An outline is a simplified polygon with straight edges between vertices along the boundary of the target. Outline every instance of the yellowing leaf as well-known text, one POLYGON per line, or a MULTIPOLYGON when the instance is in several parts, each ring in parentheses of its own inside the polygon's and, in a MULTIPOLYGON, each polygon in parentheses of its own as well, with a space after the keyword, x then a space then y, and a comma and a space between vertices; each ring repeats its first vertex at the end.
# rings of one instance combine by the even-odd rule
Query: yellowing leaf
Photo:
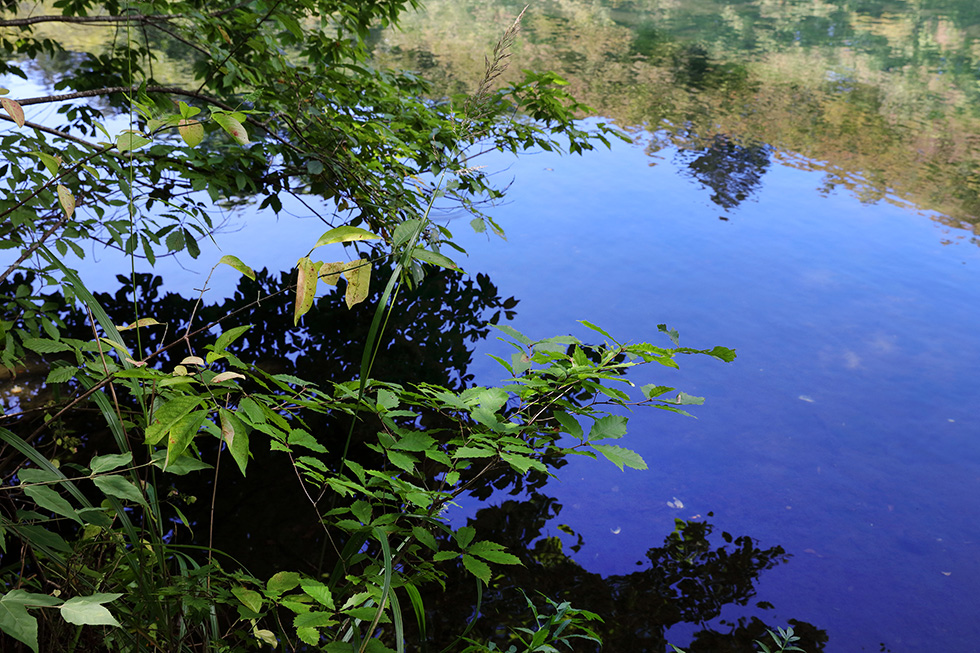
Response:
POLYGON ((246 131, 243 125, 237 119, 230 115, 223 113, 213 113, 212 118, 231 136, 239 143, 244 145, 249 143, 249 139, 246 131))
POLYGON ((204 129, 203 125, 200 121, 196 120, 181 119, 178 124, 178 130, 182 138, 187 145, 191 147, 196 147, 203 139, 204 133, 204 129))
POLYGON ((143 318, 125 326, 117 326, 117 331, 122 331, 129 330, 141 327, 157 325, 165 325, 153 318, 143 318))
POLYGON ((342 226, 330 230, 322 235, 313 247, 313 249, 326 245, 341 242, 350 242, 357 241, 381 239, 381 237, 363 229, 357 227, 347 226, 342 226))
POLYGON ((348 282, 345 297, 346 302, 349 308, 365 300, 368 296, 371 270, 372 266, 370 262, 364 259, 360 259, 345 264, 343 273, 348 282))
POLYGON ((75 199, 69 189, 59 183, 57 186, 57 193, 60 204, 65 213, 66 217, 70 219, 75 209, 75 199))
POLYGON ((242 374, 230 371, 226 371, 218 374, 213 377, 210 382, 213 383, 220 383, 231 379, 238 378, 245 379, 243 378, 247 378, 242 374))
POLYGON ((316 290, 318 266, 312 262, 309 258, 304 257, 299 260, 297 265, 298 271, 296 293, 296 300, 294 312, 294 325, 297 325, 300 318, 308 312, 312 306, 316 290))
POLYGON ((182 365, 188 365, 205 366, 205 361, 199 357, 195 356, 188 356, 183 359, 180 363, 182 365))
POLYGON ((19 127, 23 127, 25 123, 25 116, 22 108, 20 104, 14 100, 9 98, 0 98, 0 104, 7 112, 18 126, 19 127))
POLYGON ((344 269, 344 263, 340 262, 333 262, 329 263, 322 263, 319 269, 319 278, 325 283, 332 286, 336 286, 344 269))
POLYGON ((241 261, 238 257, 231 255, 224 255, 219 261, 219 265, 224 264, 228 265, 254 281, 256 278, 255 272, 248 266, 241 261))
POLYGON ((46 168, 50 174, 54 175, 60 166, 62 159, 60 156, 55 156, 41 152, 32 152, 30 155, 38 158, 46 168))

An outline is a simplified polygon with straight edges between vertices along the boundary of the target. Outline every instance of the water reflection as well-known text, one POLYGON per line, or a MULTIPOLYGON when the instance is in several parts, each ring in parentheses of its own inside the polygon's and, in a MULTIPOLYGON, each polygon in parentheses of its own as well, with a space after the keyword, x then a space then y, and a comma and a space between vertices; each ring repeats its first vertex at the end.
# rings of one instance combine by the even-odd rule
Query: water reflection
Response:
MULTIPOLYGON (((571 91, 600 114, 653 133, 653 141, 685 151, 706 149, 719 133, 730 143, 766 144, 769 157, 785 165, 824 172, 823 190, 851 192, 865 202, 886 201, 937 212, 936 220, 980 235, 980 90, 975 81, 980 61, 980 17, 972 1, 951 2, 928 11, 878 0, 853 4, 844 0, 806 3, 640 0, 554 0, 536 5, 526 16, 524 32, 512 58, 518 68, 552 69, 568 79, 571 91)), ((432 0, 425 15, 407 16, 400 31, 388 31, 378 45, 378 57, 398 65, 426 68, 443 92, 454 92, 478 77, 482 59, 474 56, 495 38, 490 29, 504 14, 521 10, 515 3, 432 0)), ((713 202, 732 209, 740 193, 718 193, 725 167, 715 167, 708 184, 703 171, 692 176, 704 184, 713 202)), ((708 156, 725 154, 717 144, 708 156)), ((748 178, 733 182, 755 187, 748 178)))
MULTIPOLYGON (((477 529, 478 537, 500 542, 520 557, 523 566, 510 568, 477 606, 476 595, 460 566, 444 591, 426 596, 426 602, 439 602, 428 623, 429 644, 435 651, 451 642, 456 624, 478 611, 481 616, 474 629, 476 639, 499 639, 506 629, 526 626, 527 608, 519 588, 533 588, 546 596, 600 614, 605 622, 595 628, 604 641, 604 651, 667 651, 669 642, 680 645, 679 635, 667 631, 677 624, 688 624, 694 631, 685 649, 692 652, 756 651, 752 641, 765 638, 766 629, 774 626, 759 617, 775 607, 762 601, 750 606, 760 574, 790 559, 781 546, 762 548, 750 537, 721 533, 719 538, 710 522, 677 520, 675 531, 666 536, 662 545, 648 549, 645 560, 636 564, 643 569, 627 574, 603 577, 585 570, 566 552, 562 537, 546 534, 554 529, 563 507, 554 498, 534 492, 522 500, 510 500, 479 510, 469 524, 477 529), (726 619, 718 619, 725 608, 726 619)), ((802 639, 801 646, 809 653, 823 652, 827 634, 809 623, 788 620, 802 639)), ((572 538, 571 554, 589 550, 582 537, 559 525, 572 538)))
MULTIPOLYGON (((495 638, 506 628, 529 626, 521 587, 601 614, 605 620, 600 628, 607 650, 664 651, 671 626, 687 623, 696 627, 689 651, 753 651, 752 641, 763 637, 767 626, 787 624, 784 618, 761 619, 773 606, 761 602, 751 605, 759 574, 789 560, 782 547, 761 548, 751 537, 722 534, 720 545, 709 522, 681 520, 660 546, 649 548, 639 571, 607 578, 584 570, 572 557, 588 545, 565 527, 556 525, 563 506, 541 492, 547 478, 519 478, 506 470, 487 477, 487 486, 475 488, 472 494, 485 498, 494 487, 521 496, 478 511, 471 523, 483 538, 500 542, 522 559, 523 567, 513 567, 486 592, 473 636, 495 638), (567 531, 574 539, 567 553, 562 538, 545 534, 554 528, 567 531), (738 616, 720 620, 723 608, 744 608, 738 616)), ((191 529, 176 524, 170 536, 175 543, 205 544, 212 535, 215 546, 255 574, 268 575, 285 568, 315 573, 333 564, 325 550, 322 529, 296 483, 287 459, 253 443, 254 458, 247 479, 225 471, 218 481, 213 534, 207 534, 214 474, 187 475, 167 500, 189 518, 191 529)), ((377 362, 378 376, 406 383, 429 382, 461 388, 471 382, 472 343, 488 334, 487 320, 513 319, 517 300, 503 297, 484 274, 472 279, 442 269, 431 273, 414 293, 406 293, 389 326, 387 341, 377 362)), ((240 323, 261 323, 235 345, 272 371, 317 380, 353 378, 369 311, 347 310, 340 288, 320 298, 300 329, 293 329, 289 278, 262 271, 255 282, 243 278, 233 297, 197 308, 196 325, 227 315, 240 323)), ((141 347, 149 351, 181 337, 198 300, 161 292, 161 278, 136 274, 135 283, 121 276, 118 291, 96 295, 112 319, 123 324, 132 313, 134 293, 162 321, 166 317, 169 328, 140 329, 141 347)), ((454 568, 444 589, 434 584, 425 597, 428 628, 424 636, 415 632, 419 649, 438 650, 450 643, 476 610, 472 579, 462 568, 454 568)), ((83 411, 58 420, 54 438, 35 443, 47 455, 70 465, 73 451, 99 449, 109 436, 94 429, 83 411)), ((63 337, 90 338, 89 316, 66 310, 64 299, 47 295, 42 303, 64 316, 63 337)), ((28 434, 42 421, 43 411, 3 417, 4 427, 28 434)), ((821 651, 826 634, 809 624, 790 621, 802 636, 808 653, 821 651)), ((337 430, 327 416, 305 415, 310 430, 327 438, 337 430)), ((50 408, 63 401, 37 381, 34 408, 50 408)), ((175 364, 187 353, 181 348, 161 355, 163 369, 175 364)), ((204 460, 215 460, 208 438, 196 440, 204 460)), ((26 281, 21 277, 0 288, 0 300, 11 302, 10 287, 26 281)), ((0 392, 9 400, 12 383, 23 383, 23 376, 4 383, 0 392)), ((44 361, 34 361, 36 379, 44 379, 44 361)), ((10 466, 10 452, 0 452, 0 466, 10 466)), ((205 335, 191 342, 199 350, 209 338, 205 335)), ((372 455, 354 446, 351 456, 372 455)))

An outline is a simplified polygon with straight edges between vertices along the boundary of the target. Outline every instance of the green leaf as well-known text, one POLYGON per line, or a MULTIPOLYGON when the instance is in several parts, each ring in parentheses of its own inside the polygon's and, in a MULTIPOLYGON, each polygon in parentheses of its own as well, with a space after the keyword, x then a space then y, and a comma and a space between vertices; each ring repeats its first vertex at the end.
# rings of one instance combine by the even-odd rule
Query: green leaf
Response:
POLYGON ((328 627, 337 623, 332 613, 318 612, 311 612, 297 615, 294 619, 294 626, 297 628, 309 628, 328 627))
POLYGON ((473 543, 466 549, 466 553, 482 558, 487 561, 499 564, 522 564, 519 558, 505 551, 503 546, 497 543, 489 541, 481 541, 473 543))
POLYGON ((72 379, 78 373, 78 368, 71 366, 59 366, 51 369, 45 381, 47 384, 64 383, 72 379))
POLYGON ((33 486, 23 486, 23 491, 27 496, 31 497, 38 506, 59 515, 70 518, 80 524, 83 523, 72 505, 52 488, 47 486, 35 485, 33 486))
POLYGON ((420 526, 413 526, 412 531, 413 534, 416 539, 432 551, 438 551, 438 544, 433 534, 426 529, 420 526))
POLYGON ((47 339, 37 338, 26 338, 22 341, 24 347, 40 354, 64 352, 65 351, 70 351, 71 347, 65 343, 47 339))
POLYGON ((107 593, 81 597, 73 597, 60 606, 62 617, 69 623, 77 625, 97 625, 120 626, 118 622, 102 604, 112 601, 122 596, 121 593, 107 593))
POLYGON ((231 588, 232 594, 248 609, 255 613, 259 613, 262 610, 263 600, 260 594, 256 591, 239 586, 231 588))
POLYGON ((170 434, 167 441, 167 461, 178 458, 185 451, 199 431, 208 413, 207 409, 195 411, 185 416, 176 422, 170 430, 170 434))
POLYGON ((624 465, 635 469, 644 470, 648 468, 641 456, 634 451, 613 445, 594 444, 590 445, 623 471, 624 465))
POLYGON ((184 475, 190 472, 214 468, 213 466, 198 459, 186 454, 178 457, 174 460, 167 460, 167 450, 160 450, 153 453, 151 461, 154 466, 162 469, 166 468, 166 472, 175 475, 184 475))
POLYGON ((147 507, 146 501, 138 488, 129 481, 118 475, 112 475, 108 476, 93 477, 92 481, 101 491, 107 495, 137 503, 147 507))
POLYGON ((219 413, 221 425, 221 433, 230 453, 238 466, 243 476, 245 476, 249 455, 248 429, 240 419, 232 412, 224 408, 219 408, 219 413))
POLYGON ((589 441, 595 441, 605 439, 618 439, 624 436, 627 432, 627 418, 619 415, 608 415, 594 422, 588 437, 589 441))
POLYGON ((116 140, 116 146, 120 152, 124 152, 138 149, 152 142, 151 139, 146 138, 137 133, 131 131, 127 131, 119 135, 116 140))
POLYGON ((232 328, 225 331, 218 337, 214 345, 214 351, 219 352, 224 351, 231 344, 247 331, 250 329, 252 325, 244 325, 232 328))
POLYGON ((212 112, 211 117, 216 122, 235 140, 241 145, 245 145, 249 143, 248 135, 243 125, 234 116, 224 113, 216 112, 212 112))
POLYGON ((242 262, 238 257, 231 255, 225 255, 219 260, 218 264, 225 264, 230 266, 252 280, 256 280, 256 276, 254 270, 242 262))
POLYGON ((99 474, 113 470, 131 463, 133 459, 132 453, 128 452, 123 454, 110 454, 93 457, 90 462, 91 470, 93 474, 99 474))
MULTIPOLYGON (((308 627, 300 627, 296 629, 297 637, 309 646, 318 646, 320 639, 320 633, 316 628, 308 627)), ((353 651, 352 646, 349 650, 353 651)))
POLYGON ((341 242, 349 242, 369 240, 378 240, 382 237, 360 228, 345 225, 330 230, 323 234, 316 242, 312 249, 326 245, 341 242))
POLYGON ((601 334, 607 338, 613 343, 618 344, 616 340, 607 332, 596 325, 588 321, 584 320, 580 320, 579 322, 588 328, 601 334))
POLYGON ((476 534, 475 528, 469 526, 465 526, 458 529, 453 535, 460 548, 465 550, 466 548, 474 538, 476 534))
POLYGON ((412 257, 418 260, 450 269, 457 270, 458 266, 449 258, 439 253, 433 252, 416 246, 412 251, 412 257))
POLYGON ((556 411, 553 416, 560 424, 564 432, 578 439, 583 439, 583 430, 579 422, 572 416, 562 411, 556 411))
POLYGON ((410 431, 402 438, 391 447, 395 449, 407 451, 420 452, 424 451, 435 445, 435 440, 431 437, 421 432, 415 431, 410 431))
POLYGON ((178 131, 185 144, 191 147, 196 147, 203 140, 204 134, 204 126, 199 120, 190 120, 185 118, 180 120, 178 124, 178 131))
POLYGON ((472 574, 480 580, 487 586, 491 578, 491 569, 486 563, 465 553, 462 557, 464 567, 472 574))
POLYGON ((155 411, 151 425, 147 428, 145 436, 145 444, 155 445, 183 418, 188 414, 199 407, 201 402, 199 398, 191 396, 179 396, 168 401, 155 411))
POLYGON ((307 580, 303 580, 301 584, 302 591, 328 609, 335 610, 334 600, 330 588, 326 585, 317 581, 307 580))
POLYGON ((293 589, 300 585, 300 574, 296 572, 280 571, 272 576, 267 582, 267 591, 274 596, 278 597, 284 593, 293 589))
POLYGON ((0 597, 0 630, 30 647, 34 652, 38 653, 38 631, 37 620, 28 613, 26 606, 33 604, 32 599, 34 595, 23 590, 13 590, 0 597))

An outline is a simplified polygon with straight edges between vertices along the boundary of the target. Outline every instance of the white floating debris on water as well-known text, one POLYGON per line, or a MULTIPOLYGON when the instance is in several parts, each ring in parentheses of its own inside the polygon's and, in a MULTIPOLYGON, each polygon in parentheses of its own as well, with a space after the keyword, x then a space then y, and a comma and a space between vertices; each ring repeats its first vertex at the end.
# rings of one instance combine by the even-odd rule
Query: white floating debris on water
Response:
POLYGON ((810 403, 814 403, 814 399, 807 395, 801 395, 797 398, 799 399, 806 402, 810 403))
POLYGON ((681 509, 685 507, 682 501, 676 497, 673 497, 673 501, 668 501, 667 504, 670 508, 681 509))
POLYGON ((621 527, 617 526, 618 527, 612 528, 609 530, 614 534, 620 534, 621 532, 621 527))

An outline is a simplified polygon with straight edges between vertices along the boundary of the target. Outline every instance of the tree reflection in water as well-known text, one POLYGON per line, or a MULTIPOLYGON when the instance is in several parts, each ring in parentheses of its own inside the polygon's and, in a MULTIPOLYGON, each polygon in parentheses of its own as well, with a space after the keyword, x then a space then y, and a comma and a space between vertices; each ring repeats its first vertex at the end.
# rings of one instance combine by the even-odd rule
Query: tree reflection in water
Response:
MULTIPOLYGON (((713 528, 708 522, 679 522, 662 546, 648 549, 645 569, 624 575, 603 577, 585 570, 565 552, 561 539, 541 535, 562 509, 556 500, 541 493, 548 477, 528 478, 505 472, 487 479, 496 488, 521 497, 479 510, 472 522, 480 538, 500 542, 521 559, 523 567, 512 567, 486 591, 479 609, 472 576, 449 560, 445 589, 433 582, 425 599, 427 629, 424 636, 414 633, 419 650, 438 651, 452 643, 461 625, 480 613, 471 635, 478 639, 506 639, 509 629, 528 625, 529 613, 520 588, 600 614, 605 621, 599 628, 607 651, 665 651, 670 627, 690 623, 698 628, 687 648, 691 652, 755 651, 751 641, 764 637, 767 625, 757 616, 718 621, 724 606, 749 606, 759 574, 790 558, 779 545, 763 550, 750 537, 721 534, 724 544, 716 547, 709 541, 713 528)), ((283 569, 319 573, 332 565, 324 556, 323 530, 302 493, 287 458, 258 446, 247 479, 229 471, 222 472, 215 500, 213 534, 207 534, 215 475, 206 472, 170 498, 190 520, 191 529, 176 524, 171 537, 187 544, 206 544, 211 536, 216 548, 260 577, 283 569)), ((487 321, 513 318, 516 298, 502 299, 486 275, 470 278, 446 271, 433 271, 413 293, 404 293, 391 319, 376 367, 378 378, 406 383, 434 383, 459 389, 471 383, 472 343, 488 335, 487 321)), ((225 329, 242 324, 258 324, 235 345, 249 350, 249 357, 272 371, 318 381, 353 379, 371 311, 345 308, 341 287, 320 299, 299 328, 293 328, 289 279, 262 272, 255 283, 244 278, 233 297, 197 309, 195 327, 229 315, 225 329), (257 295, 268 298, 252 305, 257 295)), ((171 343, 185 332, 197 300, 161 292, 161 279, 136 274, 136 295, 144 306, 141 314, 168 322, 166 341, 171 343)), ((70 448, 100 447, 104 436, 90 429, 83 412, 59 426, 60 440, 37 445, 70 464, 70 448)), ((133 311, 133 283, 121 276, 122 287, 114 294, 100 293, 97 299, 119 324, 133 311)), ((66 337, 91 338, 88 316, 65 310, 63 297, 47 297, 49 308, 63 311, 66 337)), ((826 634, 812 625, 790 620, 808 653, 822 652, 826 634)), ((311 432, 320 433, 328 447, 331 433, 345 432, 349 423, 333 424, 326 415, 309 415, 311 432)), ((155 351, 165 340, 163 328, 139 329, 142 351, 155 351)), ((167 351, 157 363, 168 370, 188 354, 182 345, 167 351)), ((43 410, 6 421, 6 426, 30 429, 43 410)), ((60 403, 40 385, 35 402, 60 403)), ((196 352, 214 338, 206 334, 192 344, 196 352)), ((493 489, 475 486, 473 496, 487 497, 493 489)), ((580 535, 570 550, 575 554, 584 544, 580 535)), ((0 384, 0 397, 10 388, 10 381, 0 384)), ((215 446, 205 439, 197 439, 198 447, 215 446)), ((754 608, 770 610, 773 606, 759 602, 754 608)), ((11 297, 0 287, 0 300, 11 297)))
MULTIPOLYGON (((604 651, 668 651, 669 628, 680 623, 699 627, 686 649, 690 653, 755 651, 754 640, 763 640, 767 629, 785 623, 767 624, 757 616, 717 621, 725 606, 746 607, 755 595, 755 583, 762 572, 788 560, 790 556, 779 546, 763 549, 750 537, 721 533, 722 545, 716 546, 710 541, 714 528, 709 522, 676 520, 676 529, 666 537, 662 546, 648 549, 643 570, 623 575, 602 576, 586 571, 565 551, 560 537, 541 535, 549 523, 552 527, 562 508, 556 499, 535 492, 522 500, 511 500, 479 510, 470 524, 477 529, 477 538, 500 542, 521 559, 523 567, 512 567, 484 594, 473 636, 476 640, 502 638, 509 629, 527 625, 527 604, 520 588, 600 614, 605 622, 594 628, 602 636, 604 651)), ((454 626, 477 611, 476 595, 461 565, 447 583, 445 591, 426 598, 426 604, 438 603, 428 622, 431 650, 440 650, 455 633, 454 626)), ((809 653, 824 651, 826 632, 802 621, 788 620, 801 639, 799 645, 809 653)), ((585 545, 581 536, 561 528, 578 539, 570 548, 573 555, 585 545)), ((774 609, 769 603, 757 602, 754 607, 760 610, 774 609)), ((585 642, 581 650, 592 650, 596 647, 585 642)))

